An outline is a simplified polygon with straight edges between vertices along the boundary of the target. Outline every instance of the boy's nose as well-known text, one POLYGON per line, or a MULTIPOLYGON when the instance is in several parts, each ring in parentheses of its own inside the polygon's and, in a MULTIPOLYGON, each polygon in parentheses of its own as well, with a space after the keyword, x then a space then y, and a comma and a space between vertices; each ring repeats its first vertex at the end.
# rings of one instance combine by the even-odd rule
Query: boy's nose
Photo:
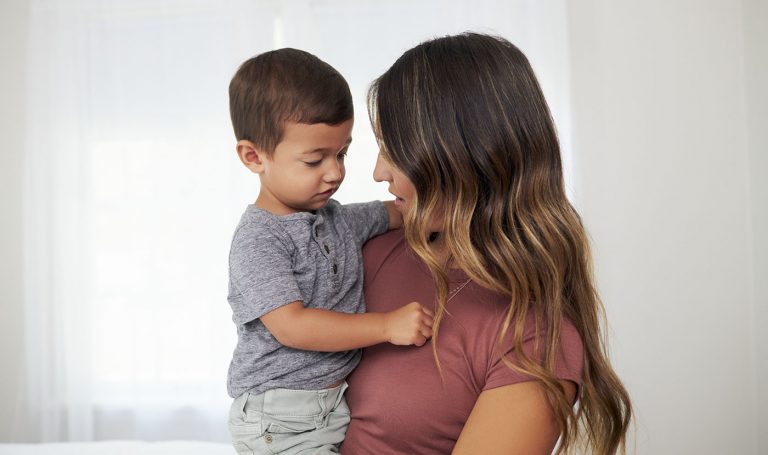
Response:
POLYGON ((337 161, 333 164, 329 166, 325 173, 325 180, 328 182, 335 182, 341 180, 343 176, 344 171, 343 164, 337 161))

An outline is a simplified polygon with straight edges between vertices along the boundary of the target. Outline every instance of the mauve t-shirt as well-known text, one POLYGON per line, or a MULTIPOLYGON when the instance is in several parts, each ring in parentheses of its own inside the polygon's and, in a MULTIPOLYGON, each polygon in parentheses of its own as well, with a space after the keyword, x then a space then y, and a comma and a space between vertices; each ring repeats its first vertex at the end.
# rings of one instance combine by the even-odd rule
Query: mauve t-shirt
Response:
MULTIPOLYGON (((348 379, 347 399, 353 416, 341 450, 344 455, 431 454, 450 454, 477 399, 482 391, 531 379, 515 372, 501 361, 496 345, 508 300, 502 296, 470 282, 447 303, 450 314, 443 319, 437 344, 443 376, 442 382, 435 363, 430 342, 421 347, 381 344, 364 349, 361 362, 348 379)), ((368 312, 384 312, 396 309, 412 301, 432 306, 435 301, 434 284, 429 271, 406 244, 401 230, 395 230, 370 240, 364 248, 365 296, 368 312)), ((573 325, 566 321, 561 328, 561 351, 556 362, 556 376, 580 385, 583 359, 581 339, 573 325)), ((460 270, 449 270, 450 290, 457 288, 468 278, 460 270)), ((531 354, 535 340, 532 334, 533 324, 529 324, 524 335, 524 350, 531 354)), ((503 351, 513 356, 511 329, 503 351)))

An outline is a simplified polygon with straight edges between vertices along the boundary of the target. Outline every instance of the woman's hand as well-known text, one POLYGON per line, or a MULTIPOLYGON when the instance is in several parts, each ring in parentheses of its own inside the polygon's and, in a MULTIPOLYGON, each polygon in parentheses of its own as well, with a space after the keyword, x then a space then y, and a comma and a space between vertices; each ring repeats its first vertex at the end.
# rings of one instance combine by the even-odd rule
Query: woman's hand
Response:
POLYGON ((412 302, 402 307, 385 314, 384 324, 385 338, 391 343, 395 345, 410 345, 423 346, 432 335, 433 312, 417 302, 412 302))

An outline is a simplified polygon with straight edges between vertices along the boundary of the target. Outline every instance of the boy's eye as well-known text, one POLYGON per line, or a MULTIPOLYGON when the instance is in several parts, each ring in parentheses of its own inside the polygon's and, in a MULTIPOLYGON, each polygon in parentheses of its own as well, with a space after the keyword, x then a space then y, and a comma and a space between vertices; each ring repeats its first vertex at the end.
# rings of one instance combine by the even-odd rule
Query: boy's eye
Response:
POLYGON ((319 165, 322 161, 323 160, 319 160, 315 161, 304 161, 304 164, 310 167, 315 167, 319 165))
POLYGON ((342 161, 346 158, 348 150, 349 149, 344 149, 342 152, 337 155, 337 159, 341 161, 342 161))

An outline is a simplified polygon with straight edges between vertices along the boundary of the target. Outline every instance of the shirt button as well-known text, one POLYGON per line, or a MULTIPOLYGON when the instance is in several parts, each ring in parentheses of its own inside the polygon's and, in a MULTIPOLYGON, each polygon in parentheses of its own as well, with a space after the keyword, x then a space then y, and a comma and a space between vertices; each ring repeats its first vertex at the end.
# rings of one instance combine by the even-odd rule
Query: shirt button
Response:
POLYGON ((333 274, 336 274, 337 272, 337 264, 333 264, 332 268, 333 274))
POLYGON ((327 244, 324 244, 324 248, 326 252, 326 253, 330 253, 330 249, 327 244))
POLYGON ((273 438, 271 434, 270 436, 269 434, 265 436, 265 442, 269 444, 271 444, 273 442, 273 438))

